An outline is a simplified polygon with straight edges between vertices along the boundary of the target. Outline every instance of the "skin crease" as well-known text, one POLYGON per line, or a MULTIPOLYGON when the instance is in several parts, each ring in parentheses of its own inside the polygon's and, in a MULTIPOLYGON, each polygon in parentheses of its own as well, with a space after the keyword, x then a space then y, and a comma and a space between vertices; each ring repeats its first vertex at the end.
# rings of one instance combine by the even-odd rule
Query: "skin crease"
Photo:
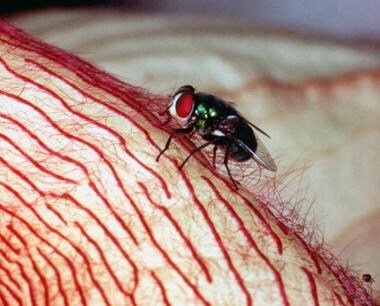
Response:
POLYGON ((191 143, 177 138, 158 164, 154 160, 168 137, 168 131, 158 128, 154 108, 161 109, 168 100, 152 96, 142 90, 123 84, 74 57, 52 47, 43 45, 6 24, 0 23, 0 98, 1 107, 0 118, 0 204, 0 305, 374 305, 364 289, 324 257, 319 255, 295 233, 279 222, 254 195, 242 189, 236 192, 230 182, 216 173, 199 157, 190 160, 183 171, 178 171, 179 162, 185 158, 191 143))

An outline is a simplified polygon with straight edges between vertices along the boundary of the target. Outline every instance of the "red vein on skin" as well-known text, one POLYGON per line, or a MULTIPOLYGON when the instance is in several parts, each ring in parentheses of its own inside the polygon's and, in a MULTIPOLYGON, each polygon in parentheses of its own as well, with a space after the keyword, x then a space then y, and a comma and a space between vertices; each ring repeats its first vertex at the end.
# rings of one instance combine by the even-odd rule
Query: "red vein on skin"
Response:
MULTIPOLYGON (((250 246, 253 247, 256 252, 259 256, 266 264, 270 269, 274 275, 276 282, 277 282, 281 297, 285 306, 290 306, 290 302, 289 301, 286 293, 285 286, 280 273, 276 270, 274 266, 269 259, 260 249, 256 243, 252 238, 251 236, 247 236, 250 246)), ((201 177, 210 183, 210 187, 211 185, 215 191, 217 191, 215 187, 208 178, 204 177, 201 177)), ((245 199, 244 197, 241 198, 245 199)))
MULTIPOLYGON (((49 48, 41 50, 40 44, 41 46, 43 43, 35 41, 32 48, 25 47, 0 38, 0 41, 14 47, 16 47, 35 53, 52 61, 56 64, 67 69, 75 75, 81 80, 87 84, 101 89, 112 96, 114 96, 127 105, 149 122, 151 122, 152 118, 156 118, 144 105, 133 103, 133 99, 137 101, 141 92, 135 92, 135 95, 131 97, 131 93, 119 89, 124 88, 126 84, 101 71, 90 65, 90 64, 71 54, 68 54, 61 49, 50 46, 50 49, 54 49, 55 53, 50 52, 49 48), (81 65, 72 65, 71 61, 67 61, 66 56, 69 56, 77 61, 81 65), (93 78, 99 78, 98 73, 103 78, 108 80, 107 85, 104 85, 104 81, 100 82, 93 78), (132 100, 127 101, 124 96, 128 96, 132 100), (92 70, 91 78, 86 75, 92 70), (81 69, 85 65, 89 69, 87 70, 81 69), (115 82, 118 86, 114 86, 115 82), (63 61, 57 61, 57 59, 61 60, 63 61)), ((133 122, 144 134, 147 139, 160 153, 161 149, 151 137, 149 133, 136 121, 129 117, 127 117, 129 121, 133 122)), ((45 68, 48 71, 49 69, 35 61, 29 59, 25 59, 25 62, 30 61, 45 68)), ((101 101, 84 92, 84 95, 93 99, 101 101)), ((69 84, 75 88, 73 84, 65 80, 66 83, 69 84)), ((15 37, 10 33, 7 34, 11 37, 15 37)), ((117 113, 121 112, 114 108, 117 113)), ((219 175, 217 176, 221 179, 224 179, 219 175)), ((53 71, 52 75, 57 75, 53 71)), ((112 107, 108 105, 111 110, 112 107)), ((58 77, 63 77, 58 75, 58 77)), ((129 87, 130 89, 134 87, 129 87)))
MULTIPOLYGON (((50 73, 60 79, 68 85, 75 89, 83 95, 105 106, 119 115, 125 118, 133 123, 144 135, 149 143, 155 148, 159 151, 161 151, 161 149, 151 137, 147 130, 134 119, 123 112, 99 99, 85 92, 78 87, 46 67, 42 65, 37 62, 30 59, 26 59, 25 62, 30 62, 48 73, 50 73)), ((69 69, 83 81, 88 84, 95 86, 99 85, 99 83, 95 82, 96 85, 76 72, 74 72, 78 70, 74 67, 69 67, 63 63, 58 63, 68 69, 69 69)), ((124 98, 119 95, 115 96, 122 101, 130 107, 136 112, 142 116, 149 121, 149 118, 145 116, 145 113, 138 110, 144 107, 141 105, 137 108, 129 104, 124 98)), ((167 197, 170 198, 171 196, 166 184, 164 182, 165 192, 167 197)), ((105 90, 102 86, 101 88, 112 96, 116 91, 105 90)), ((174 159, 168 158, 173 164, 179 166, 172 160, 174 159)), ((54 61, 54 57, 50 56, 45 56, 50 59, 54 61)), ((26 49, 37 53, 41 55, 42 54, 38 52, 27 48, 26 49)), ((161 179, 163 180, 161 176, 159 176, 161 181, 161 179)))
POLYGON ((201 294, 195 285, 190 282, 190 281, 174 262, 169 255, 165 252, 157 241, 153 234, 153 233, 141 212, 138 208, 135 202, 129 194, 126 194, 127 197, 135 211, 147 234, 152 243, 160 253, 168 264, 170 265, 191 289, 197 297, 201 300, 204 305, 211 305, 201 294))
MULTIPOLYGON (((68 266, 73 276, 73 280, 76 288, 79 293, 81 299, 82 305, 88 305, 86 300, 82 289, 79 284, 77 277, 76 278, 75 268, 71 261, 58 249, 42 236, 38 234, 38 231, 33 228, 25 219, 17 215, 17 214, 1 205, 0 206, 0 210, 1 210, 12 217, 18 220, 27 227, 29 231, 47 245, 54 251, 64 259, 68 266)), ((23 199, 19 196, 17 192, 15 191, 9 186, 1 182, 0 181, 0 185, 4 187, 13 193, 17 196, 23 201, 23 199)), ((0 249, 1 254, 6 258, 7 258, 1 250, 0 249)), ((26 202, 23 206, 29 207, 26 202)), ((8 260, 12 262, 14 261, 8 260)))
MULTIPOLYGON (((0 113, 0 117, 3 117, 10 121, 21 128, 42 147, 48 151, 48 152, 58 156, 63 159, 73 163, 73 164, 78 166, 85 173, 87 177, 89 177, 89 173, 86 167, 81 164, 70 157, 64 156, 59 153, 52 150, 43 143, 37 136, 32 133, 23 125, 14 119, 6 115, 1 115, 0 113)), ((100 224, 103 229, 107 228, 97 219, 95 215, 91 213, 92 218, 97 220, 98 224, 100 224)), ((90 182, 90 187, 95 188, 95 184, 91 183, 90 182)), ((122 252, 125 257, 126 253, 122 252)), ((109 234, 110 234, 110 232, 106 230, 109 234)), ((113 239, 114 242, 117 239, 113 239)), ((57 212, 59 215, 58 211, 57 212)))
MULTIPOLYGON (((45 145, 38 137, 31 133, 22 125, 18 122, 11 118, 7 116, 6 117, 6 118, 12 120, 10 121, 20 126, 22 127, 20 128, 25 128, 25 132, 26 130, 30 136, 34 139, 43 147, 50 152, 53 151, 45 145)), ((93 219, 97 219, 98 224, 101 224, 101 226, 111 238, 114 243, 115 243, 117 247, 118 245, 117 241, 108 230, 106 230, 105 226, 96 218, 94 214, 91 214, 93 219)), ((133 264, 132 262, 124 251, 122 251, 119 245, 119 250, 121 250, 121 252, 126 258, 128 257, 128 262, 133 266, 135 278, 135 283, 137 284, 136 272, 136 268, 133 264)), ((88 170, 81 164, 73 160, 75 164, 79 166, 83 171, 84 172, 88 174, 88 170)), ((50 206, 47 206, 51 209, 54 209, 50 206)), ((59 215, 58 211, 54 211, 59 215)), ((71 162, 71 158, 67 158, 70 160, 71 162)), ((96 185, 92 185, 93 188, 96 185)), ((66 223, 65 219, 63 221, 66 223)))
POLYGON ((345 306, 345 304, 344 304, 342 299, 339 294, 337 294, 334 290, 334 295, 335 297, 338 301, 341 306, 345 306))
POLYGON ((64 303, 65 306, 69 306, 68 299, 66 292, 63 288, 62 281, 59 270, 58 269, 53 263, 48 256, 43 253, 39 247, 36 248, 39 253, 53 270, 57 280, 58 290, 60 295, 63 299, 64 303))
POLYGON ((76 181, 73 180, 69 178, 66 178, 62 176, 51 171, 34 160, 31 156, 26 153, 13 141, 8 137, 6 135, 0 134, 0 139, 2 139, 10 144, 23 156, 29 161, 37 168, 41 171, 54 177, 59 180, 66 181, 64 182, 76 184, 76 181))
MULTIPOLYGON (((28 289, 29 297, 32 305, 34 306, 38 306, 35 299, 35 295, 33 293, 32 289, 32 285, 33 283, 25 272, 23 265, 19 262, 18 261, 10 260, 10 261, 18 266, 22 277, 27 285, 28 289)), ((0 251, 4 257, 4 253, 0 250, 0 251)))
MULTIPOLYGON (((289 230, 282 221, 278 219, 271 210, 269 208, 265 210, 272 218, 276 220, 276 224, 279 229, 285 236, 289 236, 289 230)), ((255 200, 256 200, 261 203, 264 207, 268 207, 270 203, 269 201, 261 198, 262 197, 255 196, 255 200)))
MULTIPOLYGON (((225 200, 217 190, 214 184, 207 177, 203 176, 202 177, 202 178, 207 184, 211 189, 214 194, 219 201, 222 202, 227 209, 229 213, 232 217, 239 225, 239 227, 247 241, 251 242, 253 239, 249 233, 242 220, 238 214, 233 209, 229 203, 225 200)), ((231 267, 230 267, 241 290, 243 291, 247 301, 247 305, 253 305, 253 301, 251 296, 243 280, 234 267, 231 269, 231 267)), ((229 265, 232 264, 232 260, 230 259, 231 262, 228 263, 229 265)))
MULTIPOLYGON (((220 250, 227 262, 229 266, 229 267, 233 274, 238 274, 226 249, 223 243, 221 238, 218 233, 212 221, 208 215, 205 208, 203 206, 196 195, 194 189, 186 175, 181 170, 181 176, 182 176, 187 187, 190 192, 191 196, 192 194, 193 201, 200 212, 206 223, 209 227, 214 238, 218 245, 220 250)), ((249 299, 247 295, 247 302, 251 300, 249 295, 249 299)), ((252 300, 250 303, 252 304, 252 300)))
POLYGON ((104 301, 106 305, 111 306, 110 302, 109 302, 104 290, 100 285, 96 279, 92 270, 90 262, 84 252, 74 243, 68 238, 57 230, 48 224, 38 213, 31 205, 28 205, 28 207, 36 217, 50 232, 55 234, 61 238, 62 240, 67 242, 76 252, 78 254, 81 256, 87 268, 88 273, 93 283, 99 292, 104 301))
POLYGON ((314 304, 314 306, 318 306, 320 305, 319 302, 317 288, 313 275, 309 272, 307 268, 303 267, 301 267, 301 269, 307 277, 310 289, 311 293, 310 291, 314 304))
POLYGON ((13 123, 13 124, 17 126, 30 137, 34 140, 43 148, 50 154, 59 158, 62 160, 74 165, 75 166, 79 167, 82 171, 88 178, 89 174, 87 168, 84 166, 79 162, 72 158, 68 156, 64 155, 57 151, 55 151, 50 148, 40 139, 33 133, 24 125, 10 116, 5 114, 0 114, 0 118, 1 117, 13 123))
POLYGON ((3 282, 0 277, 0 286, 3 286, 17 302, 18 305, 22 305, 22 302, 20 296, 18 296, 16 292, 9 286, 4 282, 3 282))
MULTIPOLYGON (((7 96, 21 103, 29 106, 43 117, 47 121, 58 131, 68 138, 74 140, 87 146, 93 150, 105 163, 111 171, 117 183, 121 190, 125 193, 125 191, 121 181, 116 172, 116 171, 112 165, 106 158, 104 154, 95 146, 88 142, 68 133, 62 129, 45 113, 39 108, 28 101, 16 95, 11 94, 4 91, 0 90, 0 94, 7 96)), ((121 225, 128 234, 134 243, 137 245, 138 243, 133 233, 125 223, 118 215, 111 206, 107 200, 105 203, 107 207, 111 212, 115 218, 121 225)), ((20 177, 24 177, 30 182, 23 174, 18 171, 21 174, 20 177)), ((37 188, 33 184, 32 188, 37 188)), ((43 195, 42 190, 40 194, 43 195)), ((2 60, 0 57, 0 63, 2 60)), ((97 193, 99 191, 96 189, 97 193)), ((1 156, 0 159, 1 162, 1 156)))
POLYGON ((132 108, 144 118, 148 121, 151 121, 153 117, 155 118, 146 107, 142 105, 138 102, 134 104, 134 100, 139 101, 142 90, 138 91, 132 86, 128 89, 134 89, 134 93, 124 91, 119 89, 125 87, 126 85, 115 78, 101 71, 78 57, 68 53, 58 48, 43 43, 25 35, 25 34, 19 32, 17 37, 14 33, 7 31, 6 32, 0 23, 0 32, 6 33, 11 39, 14 38, 19 41, 22 39, 25 44, 30 47, 1 38, 0 41, 13 47, 32 52, 39 55, 43 58, 46 58, 67 69, 84 82, 88 84, 101 89, 109 94, 117 97, 128 106, 132 108), (128 103, 125 99, 126 96, 131 99, 128 103), (76 65, 71 64, 75 59, 76 65), (70 60, 66 58, 70 56, 70 60))
MULTIPOLYGON (((21 235, 13 228, 12 224, 8 224, 6 225, 7 229, 23 244, 25 248, 27 245, 27 243, 23 236, 21 235)), ((0 183, 2 186, 1 182, 0 183)))
MULTIPOLYGON (((82 80, 88 84, 98 87, 105 91, 111 95, 113 95, 117 92, 121 92, 117 88, 113 88, 114 90, 112 91, 108 89, 104 89, 104 87, 101 82, 92 82, 89 80, 84 78, 83 75, 78 73, 78 68, 74 66, 74 67, 66 65, 66 61, 61 62, 57 62, 56 59, 57 54, 54 56, 46 49, 44 53, 38 52, 37 50, 16 44, 0 38, 0 41, 9 45, 20 48, 24 50, 33 52, 38 54, 51 60, 56 61, 56 64, 59 64, 64 67, 68 69, 76 75, 82 80)), ((147 115, 147 111, 143 112, 139 111, 145 106, 139 105, 133 107, 131 102, 131 100, 129 104, 124 97, 126 93, 124 93, 124 96, 116 95, 118 98, 130 107, 131 107, 138 113, 146 119, 148 120, 152 119, 147 115)), ((160 152, 160 148, 155 144, 147 131, 135 122, 135 126, 139 126, 143 132, 149 142, 150 141, 160 152)), ((80 59, 75 57, 78 61, 89 67, 91 66, 80 59)), ((167 197, 170 198, 170 194, 168 189, 166 188, 167 197)), ((63 51, 56 49, 57 53, 61 52, 63 51)), ((14 37, 10 32, 9 35, 10 37, 14 37)), ((38 44, 34 46, 39 49, 38 44)), ((117 79, 112 78, 113 82, 117 79)), ((60 55, 57 57, 61 59, 60 55)), ((4 62, 0 57, 0 60, 4 62)), ((107 74, 105 77, 109 77, 107 74)), ((2 30, 0 27, 0 31, 2 30)))
MULTIPOLYGON (((116 138, 123 149, 129 156, 133 159, 144 169, 150 173, 159 180, 162 186, 161 186, 166 192, 166 196, 170 197, 167 185, 159 174, 151 168, 147 166, 138 159, 127 147, 125 139, 121 135, 110 128, 108 126, 97 121, 88 116, 86 116, 81 113, 74 110, 66 103, 64 99, 47 87, 23 75, 18 73, 14 70, 10 68, 7 64, 5 64, 7 70, 17 77, 28 83, 34 84, 38 88, 52 96, 60 102, 68 111, 82 119, 106 131, 111 134, 116 138)), ((44 71, 41 65, 40 69, 46 73, 48 73, 46 70, 44 71)), ((63 77, 57 77, 58 79, 63 80, 63 77)))
MULTIPOLYGON (((112 205, 104 195, 100 192, 95 184, 90 179, 88 184, 89 186, 96 194, 102 201, 111 212, 112 212, 113 216, 119 223, 122 227, 129 235, 132 239, 132 240, 135 245, 139 245, 139 244, 136 237, 133 233, 131 229, 126 225, 124 221, 118 213, 116 213, 112 206, 112 205)), ((122 183, 119 177, 115 178, 119 186, 120 188, 122 184, 122 183)), ((122 187, 121 189, 124 195, 126 194, 126 190, 122 187)))
MULTIPOLYGON (((316 268, 318 274, 322 274, 322 269, 317 257, 318 253, 311 250, 311 246, 307 244, 305 240, 298 232, 294 231, 292 231, 292 235, 301 243, 313 264, 314 264, 314 268, 316 268)), ((266 211, 271 215, 277 220, 277 224, 280 229, 284 234, 288 236, 289 234, 289 229, 279 220, 274 215, 270 208, 266 211)), ((268 206, 271 205, 271 202, 265 200, 265 197, 264 199, 260 197, 255 197, 258 201, 264 204, 264 206, 268 206)), ((276 187, 273 187, 273 193, 276 189, 276 187)), ((277 181, 273 180, 274 184, 277 181)))
MULTIPOLYGON (((11 211, 8 210, 4 208, 0 205, 0 210, 4 211, 8 214, 17 219, 22 223, 28 228, 30 232, 40 239, 43 242, 51 248, 55 252, 64 259, 68 266, 73 276, 74 286, 75 284, 76 289, 79 293, 79 295, 81 299, 82 305, 87 305, 87 302, 84 296, 83 291, 79 284, 78 280, 75 273, 75 268, 71 261, 60 251, 47 240, 42 237, 43 236, 38 235, 37 231, 30 226, 24 219, 18 216, 11 211)), ((0 249, 0 254, 2 254, 6 259, 6 257, 2 251, 0 249)), ((14 262, 9 259, 7 261, 14 262)), ((26 284, 29 286, 29 283, 26 284)), ((18 265, 19 267, 20 269, 20 265, 18 265)))
MULTIPOLYGON (((147 130, 140 125, 132 116, 128 116, 125 112, 120 111, 120 110, 88 93, 83 90, 78 86, 70 82, 66 79, 52 70, 41 64, 31 59, 26 58, 25 61, 27 63, 31 63, 44 72, 55 77, 67 85, 71 87, 77 91, 83 96, 90 99, 112 111, 118 115, 124 118, 133 123, 133 125, 139 129, 145 136, 148 142, 159 150, 160 149, 150 136, 147 130)), ((149 172, 159 180, 165 193, 168 198, 172 198, 167 184, 159 174, 155 171, 149 167, 142 163, 128 150, 128 154, 130 155, 141 165, 149 172)), ((125 139, 118 134, 116 136, 126 151, 126 146, 125 139)))
MULTIPOLYGON (((283 223, 279 220, 278 219, 279 223, 278 221, 277 225, 284 235, 289 236, 289 230, 285 225, 284 223, 283 223)), ((273 216, 273 218, 277 220, 277 219, 269 209, 269 213, 273 216)))
POLYGON ((117 287, 120 291, 121 292, 127 295, 130 295, 122 286, 120 281, 115 274, 110 265, 104 253, 98 244, 85 230, 81 224, 76 221, 74 223, 79 229, 82 234, 96 249, 103 263, 111 277, 114 281, 117 287))
POLYGON ((171 306, 171 304, 168 299, 165 289, 162 282, 154 272, 155 271, 151 271, 151 274, 153 278, 157 284, 159 288, 162 295, 163 301, 165 306, 171 306))
MULTIPOLYGON (((0 41, 13 47, 32 52, 37 54, 52 61, 56 64, 69 70, 83 81, 95 87, 97 87, 110 94, 114 92, 118 94, 118 97, 122 96, 131 98, 131 101, 126 102, 124 98, 120 98, 123 102, 133 108, 146 119, 150 121, 153 117, 146 108, 146 107, 132 101, 135 100, 138 101, 140 97, 141 91, 134 90, 134 94, 119 89, 126 85, 115 78, 101 71, 78 57, 68 53, 56 47, 43 43, 25 35, 19 31, 17 35, 4 29, 4 23, 0 25, 0 32, 6 33, 9 38, 16 39, 19 43, 22 39, 25 45, 0 38, 0 41), (74 60, 77 65, 71 64, 74 60), (109 84, 104 86, 105 81, 109 84), (97 81, 101 78, 101 82, 97 81), (142 108, 145 112, 141 112, 142 108), (88 75, 90 75, 90 80, 88 75)), ((131 90, 136 88, 130 87, 131 90)))
POLYGON ((0 232, 0 239, 8 248, 8 249, 12 250, 15 254, 19 255, 20 253, 20 249, 15 247, 16 246, 12 246, 14 245, 9 242, 11 241, 8 241, 0 232))
MULTIPOLYGON (((59 197, 59 198, 63 198, 73 203, 75 206, 84 211, 99 225, 108 236, 114 244, 131 266, 133 271, 134 287, 132 291, 135 291, 139 282, 138 274, 138 270, 136 266, 130 257, 121 246, 118 240, 114 237, 110 231, 105 225, 101 223, 100 219, 89 209, 84 206, 78 201, 70 195, 68 194, 64 194, 59 197)), ((133 305, 137 305, 135 303, 133 294, 129 293, 133 305)))
MULTIPOLYGON (((32 264, 33 269, 36 273, 41 281, 42 285, 44 289, 44 297, 45 305, 48 306, 50 305, 49 298, 49 292, 46 277, 42 273, 38 266, 34 260, 32 255, 29 251, 27 257, 28 257, 32 264)), ((38 293, 40 293, 39 291, 38 289, 38 293)), ((27 247, 26 245, 25 247, 27 247)), ((40 303, 39 305, 41 305, 40 303)))
MULTIPOLYGON (((310 246, 306 243, 305 239, 298 233, 296 231, 292 231, 291 234, 296 238, 298 242, 300 242, 306 251, 310 259, 313 263, 316 270, 318 274, 322 274, 322 269, 320 264, 317 257, 317 252, 312 251, 310 246)), ((272 211, 269 208, 267 211, 271 216, 272 214, 273 218, 277 220, 277 224, 280 229, 285 235, 289 236, 289 229, 279 220, 274 216, 272 211)), ((270 203, 267 203, 263 202, 263 199, 256 197, 259 202, 264 203, 264 207, 270 205, 270 203)))
POLYGON ((47 205, 45 205, 47 209, 53 212, 61 221, 64 225, 67 225, 68 224, 66 220, 65 220, 60 212, 54 208, 53 207, 53 206, 48 203, 45 204, 47 205))
MULTIPOLYGON (((20 285, 15 279, 9 271, 1 266, 0 265, 0 270, 4 271, 7 276, 12 283, 20 290, 21 290, 21 286, 20 285)), ((16 254, 18 254, 17 252, 16 254)))
POLYGON ((322 273, 322 269, 317 257, 316 258, 315 252, 312 251, 309 246, 299 234, 295 232, 293 232, 293 234, 303 246, 309 255, 309 256, 313 262, 317 270, 317 273, 320 274, 322 273))
POLYGON ((10 171, 15 173, 15 174, 21 178, 33 189, 40 195, 42 196, 44 194, 29 178, 19 170, 11 165, 5 160, 1 157, 0 158, 0 162, 6 166, 10 171))
MULTIPOLYGON (((137 113, 141 115, 145 119, 150 122, 152 116, 144 106, 140 104, 136 105, 131 101, 127 102, 124 97, 128 93, 120 91, 117 87, 112 87, 112 89, 104 89, 104 86, 99 86, 103 83, 96 82, 92 82, 82 75, 86 73, 77 68, 79 65, 75 66, 69 65, 65 58, 60 55, 49 52, 46 48, 42 52, 38 44, 44 44, 40 42, 35 42, 34 46, 35 48, 23 46, 4 39, 0 38, 0 42, 7 44, 14 48, 17 48, 37 54, 44 58, 46 58, 67 69, 83 81, 89 85, 100 88, 104 91, 112 96, 116 92, 121 93, 114 97, 116 97, 130 107, 137 113), (57 61, 57 58, 62 60, 62 62, 57 61), (141 108, 145 110, 145 112, 141 112, 141 108), (148 113, 151 116, 147 116, 148 113)), ((160 151, 160 149, 150 136, 148 132, 136 121, 130 117, 109 105, 107 106, 119 114, 121 113, 124 116, 143 132, 147 140, 156 148, 160 151)), ((124 86, 127 84, 123 84, 110 76, 103 73, 94 67, 85 62, 78 57, 71 55, 69 55, 82 65, 84 65, 95 72, 100 73, 108 79, 112 79, 112 82, 116 82, 124 86)), ((96 101, 100 101, 100 100, 84 92, 84 95, 96 101)), ((54 49, 58 53, 63 53, 67 56, 65 52, 57 48, 50 46, 49 47, 54 49)), ((47 69, 46 67, 30 59, 25 59, 25 61, 29 60, 47 69)), ((65 80, 63 81, 75 88, 75 85, 65 80)), ((14 38, 14 34, 6 32, 9 37, 14 38)), ((26 42, 30 47, 31 36, 26 42)), ((164 191, 168 193, 170 199, 170 193, 167 187, 164 191)), ((0 24, 0 32, 4 32, 0 24)), ((92 77, 96 77, 96 74, 91 74, 92 77)), ((138 100, 136 95, 133 99, 138 100)), ((53 71, 52 74, 56 74, 53 71)))
MULTIPOLYGON (((55 234, 68 243, 82 258, 87 268, 88 273, 93 283, 99 292, 103 299, 106 305, 111 306, 111 305, 106 295, 104 290, 100 285, 96 279, 93 273, 90 262, 84 252, 82 251, 80 247, 79 247, 68 238, 57 230, 48 224, 39 214, 34 208, 32 205, 27 205, 25 200, 24 200, 20 197, 18 197, 21 201, 36 217, 50 232, 55 234)), ((25 240, 23 240, 26 248, 27 244, 25 240)), ((21 236, 14 230, 15 231, 12 232, 17 233, 17 237, 21 236)), ((7 189, 11 191, 12 188, 7 189)))
POLYGON ((170 222, 176 230, 189 249, 193 257, 197 262, 201 269, 205 275, 208 282, 212 282, 212 278, 208 268, 206 264, 204 262, 202 258, 192 244, 188 237, 186 237, 178 223, 174 218, 168 209, 164 206, 158 204, 154 202, 147 188, 142 182, 138 182, 138 184, 142 190, 146 197, 149 202, 155 207, 162 211, 165 216, 170 222))
MULTIPOLYGON (((238 194, 238 195, 251 210, 260 221, 261 223, 267 231, 274 241, 276 245, 278 253, 281 255, 283 251, 282 241, 281 240, 277 234, 275 233, 273 229, 267 221, 255 206, 254 204, 245 197, 240 194, 238 194)), ((230 184, 229 183, 228 188, 232 191, 230 184)))
MULTIPOLYGON (((346 296, 350 305, 354 305, 354 302, 348 293, 349 291, 347 287, 346 287, 344 282, 342 281, 341 276, 340 274, 339 274, 334 270, 330 268, 330 272, 334 275, 339 284, 341 285, 343 289, 346 294, 346 296)), ((324 258, 322 257, 321 256, 321 261, 327 266, 328 266, 324 258)))
POLYGON ((83 261, 85 264, 90 278, 100 294, 103 300, 106 305, 111 306, 111 305, 110 301, 109 301, 104 289, 100 284, 95 277, 91 264, 88 258, 79 246, 78 246, 73 242, 65 236, 55 229, 50 226, 39 216, 40 221, 52 232, 59 236, 62 239, 68 242, 73 249, 82 257, 83 261))
POLYGON ((7 300, 5 298, 1 292, 1 288, 0 291, 0 300, 1 300, 3 304, 2 305, 8 306, 9 304, 7 300))
MULTIPOLYGON (((282 242, 279 236, 278 236, 270 225, 259 211, 251 201, 250 201, 239 193, 237 193, 238 195, 244 202, 253 212, 259 219, 261 223, 268 232, 274 241, 276 245, 278 253, 281 255, 283 252, 283 247, 282 242)), ((233 191, 233 190, 229 181, 228 183, 224 181, 225 185, 231 190, 229 191, 233 191)), ((273 215, 271 211, 269 210, 267 212, 277 220, 273 215)), ((283 230, 280 225, 278 225, 280 229, 284 232, 284 228, 283 230)), ((277 223, 282 225, 278 220, 277 223)))
POLYGON ((339 294, 334 291, 334 295, 335 299, 337 299, 339 303, 339 305, 344 306, 345 306, 342 299, 339 294))

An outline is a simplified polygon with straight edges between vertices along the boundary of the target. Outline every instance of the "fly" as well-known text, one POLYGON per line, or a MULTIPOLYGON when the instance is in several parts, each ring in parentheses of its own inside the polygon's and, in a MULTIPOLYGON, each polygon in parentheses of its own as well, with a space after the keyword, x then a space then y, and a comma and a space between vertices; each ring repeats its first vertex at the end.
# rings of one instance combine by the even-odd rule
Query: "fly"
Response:
POLYGON ((243 117, 235 108, 232 103, 226 101, 216 96, 196 91, 191 85, 184 85, 177 90, 169 103, 167 110, 171 118, 175 119, 181 128, 174 130, 170 135, 164 147, 155 160, 158 161, 162 154, 169 148, 172 138, 176 135, 188 135, 196 131, 205 142, 201 145, 195 148, 185 159, 179 167, 181 170, 191 156, 209 146, 214 144, 213 157, 213 164, 215 168, 216 154, 218 147, 224 150, 224 159, 223 163, 227 171, 229 178, 237 189, 237 182, 233 179, 228 162, 230 158, 238 162, 244 162, 252 158, 258 164, 262 167, 270 171, 277 171, 276 165, 266 148, 256 135, 255 130, 268 137, 269 135, 252 123, 243 117))

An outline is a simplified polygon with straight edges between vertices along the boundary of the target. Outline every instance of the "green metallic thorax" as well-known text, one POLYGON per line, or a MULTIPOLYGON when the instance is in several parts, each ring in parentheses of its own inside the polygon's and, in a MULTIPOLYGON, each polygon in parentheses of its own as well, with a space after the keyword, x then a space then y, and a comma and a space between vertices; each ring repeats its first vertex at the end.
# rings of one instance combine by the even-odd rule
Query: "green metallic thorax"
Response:
POLYGON ((219 114, 215 107, 211 106, 206 105, 208 104, 202 103, 200 103, 196 105, 194 113, 195 119, 195 126, 198 131, 201 135, 208 132, 208 130, 212 125, 214 122, 218 121, 219 114))

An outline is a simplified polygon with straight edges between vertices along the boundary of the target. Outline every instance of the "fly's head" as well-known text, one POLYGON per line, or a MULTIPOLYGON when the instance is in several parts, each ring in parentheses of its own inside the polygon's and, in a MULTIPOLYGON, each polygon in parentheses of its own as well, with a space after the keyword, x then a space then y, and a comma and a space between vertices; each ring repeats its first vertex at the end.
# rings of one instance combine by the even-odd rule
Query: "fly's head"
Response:
POLYGON ((179 123, 183 127, 187 127, 192 124, 194 120, 195 98, 195 89, 190 85, 185 85, 180 87, 172 97, 172 99, 169 104, 168 109, 169 115, 179 123))

